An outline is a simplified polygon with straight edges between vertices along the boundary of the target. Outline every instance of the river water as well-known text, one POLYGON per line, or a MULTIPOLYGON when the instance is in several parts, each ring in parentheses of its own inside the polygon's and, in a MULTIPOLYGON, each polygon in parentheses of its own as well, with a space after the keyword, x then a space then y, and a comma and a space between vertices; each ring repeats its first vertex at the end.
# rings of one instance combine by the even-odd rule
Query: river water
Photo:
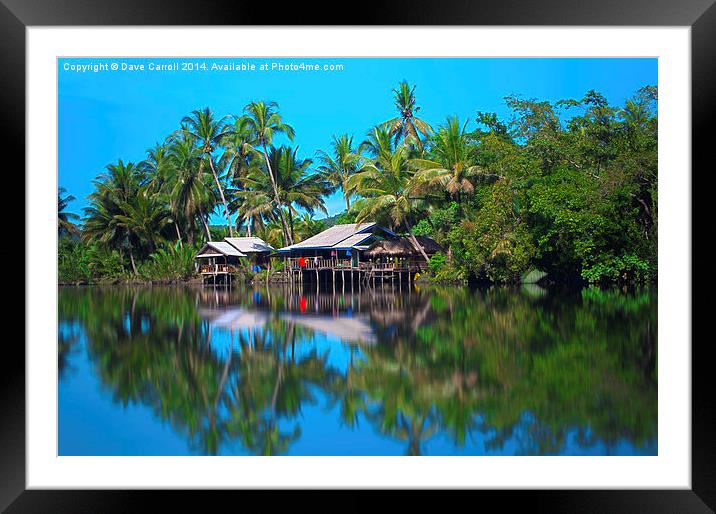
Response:
POLYGON ((551 290, 535 287, 472 289, 461 287, 379 288, 356 291, 291 290, 284 288, 106 287, 61 287, 59 293, 58 368, 58 442, 60 455, 656 455, 657 451, 657 288, 630 290, 611 289, 551 290))

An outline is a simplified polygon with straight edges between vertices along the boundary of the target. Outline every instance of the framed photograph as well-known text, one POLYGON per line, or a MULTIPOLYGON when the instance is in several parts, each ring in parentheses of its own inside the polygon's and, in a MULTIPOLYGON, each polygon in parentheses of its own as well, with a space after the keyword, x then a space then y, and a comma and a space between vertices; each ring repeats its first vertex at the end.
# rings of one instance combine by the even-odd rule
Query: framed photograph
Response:
POLYGON ((217 2, 199 9, 187 3, 148 2, 101 6, 5 1, 0 10, 3 106, 9 147, 25 169, 26 348, 4 362, 1 505, 7 512, 128 510, 143 489, 413 489, 530 490, 507 502, 539 501, 546 511, 711 512, 715 505, 712 382, 702 338, 692 338, 692 179, 713 140, 716 9, 710 1, 634 2, 630 5, 508 2, 495 6, 448 4, 360 10, 351 24, 311 15, 315 8, 293 6, 268 22, 253 6, 217 2))

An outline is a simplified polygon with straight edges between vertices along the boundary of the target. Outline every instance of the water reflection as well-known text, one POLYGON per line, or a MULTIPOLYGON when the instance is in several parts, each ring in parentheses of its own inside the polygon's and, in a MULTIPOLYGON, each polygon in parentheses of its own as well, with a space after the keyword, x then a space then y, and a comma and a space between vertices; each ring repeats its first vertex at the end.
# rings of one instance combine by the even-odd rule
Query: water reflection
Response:
POLYGON ((454 287, 404 291, 381 289, 371 291, 315 294, 277 289, 110 288, 61 288, 59 295, 59 437, 61 454, 369 454, 543 454, 655 454, 657 450, 656 291, 585 290, 560 293, 532 288, 472 290, 454 287), (117 420, 153 441, 151 449, 124 439, 120 449, 112 437, 91 438, 117 420), (171 427, 170 435, 156 433, 162 424, 171 427), (185 442, 183 449, 170 446, 175 438, 185 442))

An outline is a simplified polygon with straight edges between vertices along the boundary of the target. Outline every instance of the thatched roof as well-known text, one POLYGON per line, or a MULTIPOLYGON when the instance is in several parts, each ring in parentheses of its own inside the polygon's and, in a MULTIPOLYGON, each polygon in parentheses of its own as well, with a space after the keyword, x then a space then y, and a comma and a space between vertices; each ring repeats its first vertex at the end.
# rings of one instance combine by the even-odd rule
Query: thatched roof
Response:
MULTIPOLYGON (((401 237, 399 238, 393 238, 379 241, 371 245, 364 253, 365 256, 371 258, 381 256, 395 257, 420 255, 420 253, 414 246, 408 237, 401 237)), ((426 236, 417 236, 418 243, 422 246, 426 254, 434 254, 442 250, 438 243, 426 236)))

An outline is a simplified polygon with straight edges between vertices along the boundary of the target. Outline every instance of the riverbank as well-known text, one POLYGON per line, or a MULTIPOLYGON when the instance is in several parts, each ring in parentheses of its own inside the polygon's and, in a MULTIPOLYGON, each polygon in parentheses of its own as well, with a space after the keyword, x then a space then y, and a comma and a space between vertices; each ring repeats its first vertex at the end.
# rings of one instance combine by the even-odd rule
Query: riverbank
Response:
MULTIPOLYGON (((418 274, 414 281, 415 285, 442 287, 453 286, 457 287, 526 286, 582 288, 595 286, 602 287, 626 287, 655 286, 659 283, 655 280, 645 282, 641 281, 628 281, 609 283, 591 284, 587 281, 579 280, 556 281, 546 278, 536 281, 523 281, 506 283, 470 280, 463 278, 441 278, 426 274, 418 274)), ((201 286, 205 283, 201 276, 180 279, 164 279, 120 278, 72 281, 58 281, 58 287, 91 286, 113 286, 117 285, 136 286, 201 286)), ((255 275, 251 277, 235 278, 234 284, 240 284, 258 286, 284 284, 290 281, 282 272, 271 273, 268 281, 265 273, 255 275)))
MULTIPOLYGON (((86 280, 86 279, 74 281, 62 280, 58 281, 58 286, 119 285, 184 285, 195 286, 204 284, 204 277, 197 275, 184 278, 168 278, 164 279, 160 278, 124 277, 102 278, 86 280)), ((234 275, 234 282, 250 285, 257 285, 266 284, 267 280, 266 272, 259 273, 238 273, 234 275)), ((274 272, 268 278, 268 282, 274 284, 287 282, 288 280, 282 272, 274 272)))

